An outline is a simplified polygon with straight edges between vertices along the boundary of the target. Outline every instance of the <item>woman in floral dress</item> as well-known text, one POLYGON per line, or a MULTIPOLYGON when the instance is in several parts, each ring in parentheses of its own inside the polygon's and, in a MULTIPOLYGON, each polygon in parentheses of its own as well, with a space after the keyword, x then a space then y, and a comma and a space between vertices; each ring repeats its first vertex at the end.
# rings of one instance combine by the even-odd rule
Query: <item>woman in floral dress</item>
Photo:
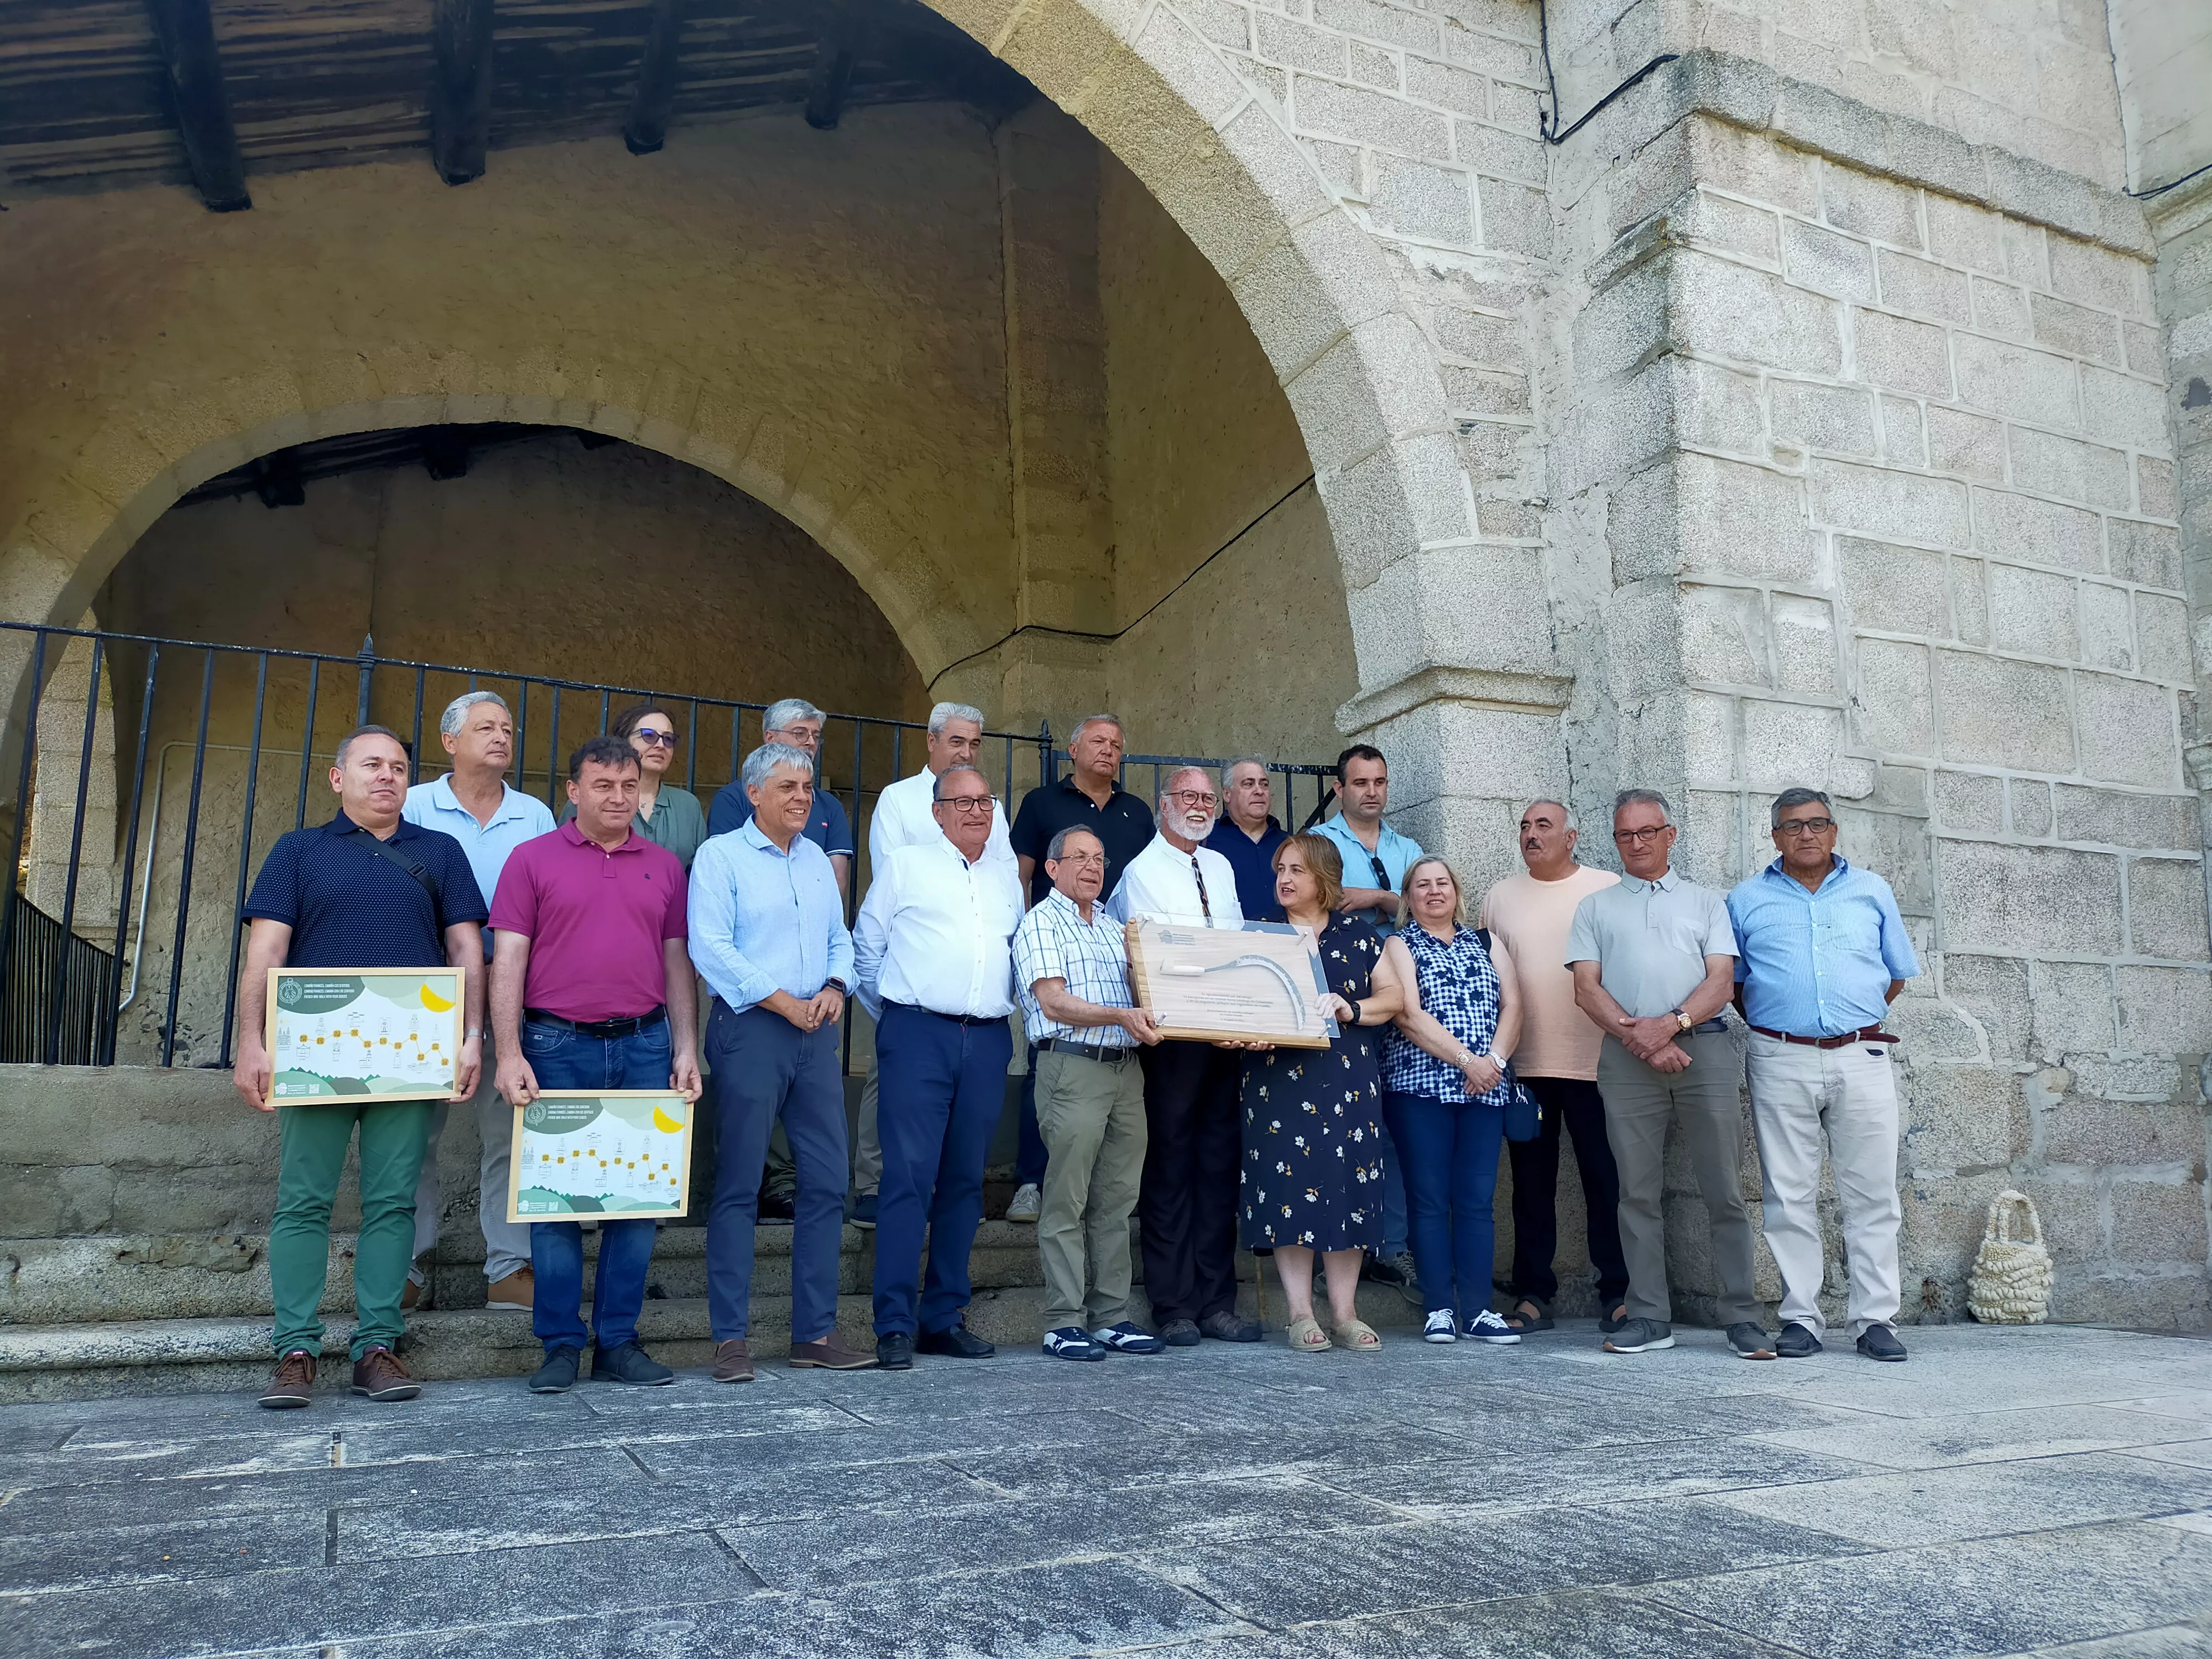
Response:
POLYGON ((1289 1310, 1288 1344, 1297 1352, 1318 1352, 1334 1346, 1313 1316, 1313 1254, 1322 1253, 1335 1337, 1357 1352, 1379 1350, 1380 1337, 1357 1316, 1355 1297, 1363 1249, 1381 1243, 1382 1191, 1379 1028, 1389 1024, 1402 1006, 1402 991, 1374 928, 1364 921, 1340 912, 1342 863, 1331 841, 1302 833, 1287 838, 1275 852, 1276 891, 1289 921, 1315 933, 1340 1033, 1327 1050, 1253 1046, 1243 1064, 1243 1243, 1252 1249, 1272 1249, 1289 1310))

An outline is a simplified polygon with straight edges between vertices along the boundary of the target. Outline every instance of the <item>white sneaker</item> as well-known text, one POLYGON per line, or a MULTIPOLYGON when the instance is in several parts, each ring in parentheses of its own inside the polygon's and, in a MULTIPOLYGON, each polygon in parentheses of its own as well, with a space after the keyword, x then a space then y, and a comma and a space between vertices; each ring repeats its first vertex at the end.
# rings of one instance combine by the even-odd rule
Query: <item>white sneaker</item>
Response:
POLYGON ((1462 1328, 1462 1334, 1472 1340, 1494 1345, 1517 1345, 1522 1340, 1522 1334, 1514 1329, 1495 1311, 1485 1309, 1467 1321, 1462 1328))
POLYGON ((1041 1189, 1036 1183, 1024 1183, 1016 1190, 1006 1212, 1005 1218, 1012 1222, 1035 1224, 1038 1219, 1041 1211, 1041 1189))
POLYGON ((1427 1314, 1423 1339, 1430 1343, 1448 1344, 1456 1341, 1455 1316, 1451 1309, 1442 1309, 1431 1311, 1427 1314))

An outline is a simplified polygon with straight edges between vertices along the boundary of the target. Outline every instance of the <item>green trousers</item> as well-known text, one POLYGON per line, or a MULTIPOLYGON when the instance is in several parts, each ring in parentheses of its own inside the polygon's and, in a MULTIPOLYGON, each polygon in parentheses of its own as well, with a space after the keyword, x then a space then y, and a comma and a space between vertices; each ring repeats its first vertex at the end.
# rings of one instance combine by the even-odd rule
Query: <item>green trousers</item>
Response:
POLYGON ((279 1356, 299 1348, 320 1356, 325 1327, 319 1310, 326 1281, 331 1214, 349 1146, 359 1127, 361 1222, 354 1270, 357 1325, 350 1352, 356 1360, 372 1346, 396 1347, 403 1331, 402 1298, 413 1249, 415 1197, 435 1102, 373 1103, 364 1101, 278 1108, 281 1150, 276 1206, 270 1233, 269 1258, 274 1309, 274 1348, 279 1356))
POLYGON ((1133 1049, 1117 1065, 1051 1049, 1036 1054, 1037 1124, 1048 1154, 1036 1232, 1045 1291, 1045 1328, 1101 1329, 1126 1320, 1133 1277, 1129 1223, 1138 1199, 1148 1138, 1141 1068, 1133 1049))

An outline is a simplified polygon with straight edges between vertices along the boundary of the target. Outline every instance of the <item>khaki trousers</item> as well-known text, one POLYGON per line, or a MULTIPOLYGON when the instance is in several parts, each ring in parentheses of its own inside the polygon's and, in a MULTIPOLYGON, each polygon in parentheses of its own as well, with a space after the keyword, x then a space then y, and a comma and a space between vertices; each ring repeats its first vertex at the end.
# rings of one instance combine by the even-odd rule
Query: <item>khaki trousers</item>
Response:
POLYGON ((1037 1227, 1038 1244, 1047 1295, 1043 1322, 1048 1330, 1079 1326, 1092 1331, 1127 1320, 1133 1273, 1129 1223, 1138 1200, 1147 1141, 1143 1073, 1133 1048, 1121 1051, 1127 1058, 1113 1062, 1044 1049, 1036 1054, 1037 1126, 1048 1153, 1037 1227))
POLYGON ((1686 1034, 1677 1042, 1692 1058, 1682 1073, 1662 1073, 1637 1059, 1610 1035, 1602 1042, 1597 1079, 1620 1182, 1619 1224, 1630 1283, 1625 1304, 1629 1316, 1669 1322, 1672 1317, 1663 1222, 1664 1150, 1669 1121, 1679 1121, 1707 1214, 1720 1325, 1763 1320, 1763 1310, 1753 1292, 1753 1238, 1748 1210, 1742 1195, 1741 1076, 1729 1038, 1725 1031, 1686 1034))
POLYGON ((1764 1176, 1763 1212, 1766 1237, 1784 1284, 1780 1318, 1805 1325, 1819 1336, 1826 1328, 1817 1302, 1824 1282, 1824 1253, 1817 1201, 1824 1136, 1841 1205, 1849 1288, 1847 1322, 1854 1340, 1873 1324, 1894 1325, 1900 1306, 1899 1255, 1899 1115, 1889 1045, 1855 1042, 1828 1050, 1782 1042, 1754 1032, 1750 1036, 1747 1068, 1764 1176))

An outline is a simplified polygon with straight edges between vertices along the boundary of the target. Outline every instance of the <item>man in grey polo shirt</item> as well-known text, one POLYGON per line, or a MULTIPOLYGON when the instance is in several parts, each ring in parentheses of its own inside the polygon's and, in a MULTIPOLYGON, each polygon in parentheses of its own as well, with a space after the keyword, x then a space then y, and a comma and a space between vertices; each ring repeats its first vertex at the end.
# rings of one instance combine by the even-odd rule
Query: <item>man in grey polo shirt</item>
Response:
POLYGON ((1629 788, 1616 797, 1613 836, 1625 872, 1622 882, 1583 897, 1575 912, 1566 954, 1578 1006, 1604 1032, 1597 1078, 1620 1181, 1620 1230, 1629 1274, 1626 1322, 1601 1344, 1608 1352, 1635 1353, 1674 1346, 1662 1215, 1664 1145, 1669 1118, 1680 1119, 1709 1218, 1720 1318, 1733 1351, 1745 1358, 1775 1358, 1753 1289, 1752 1234, 1741 1177, 1742 1123, 1740 1066, 1719 1014, 1732 995, 1737 946, 1723 896, 1674 873, 1669 860, 1677 834, 1665 797, 1654 791, 1629 788))

